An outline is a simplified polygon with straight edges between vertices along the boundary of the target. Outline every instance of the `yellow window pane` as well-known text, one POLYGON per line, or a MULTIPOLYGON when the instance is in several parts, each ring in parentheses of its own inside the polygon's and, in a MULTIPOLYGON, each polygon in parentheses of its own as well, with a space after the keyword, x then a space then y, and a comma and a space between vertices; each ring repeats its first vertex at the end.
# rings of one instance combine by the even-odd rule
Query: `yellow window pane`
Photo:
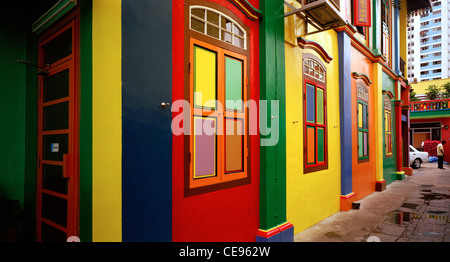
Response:
POLYGON ((197 107, 216 108, 216 92, 217 78, 216 74, 217 68, 217 53, 214 52, 201 47, 195 46, 194 49, 194 106, 197 107))
POLYGON ((359 103, 358 104, 358 127, 361 128, 363 127, 363 105, 359 103))

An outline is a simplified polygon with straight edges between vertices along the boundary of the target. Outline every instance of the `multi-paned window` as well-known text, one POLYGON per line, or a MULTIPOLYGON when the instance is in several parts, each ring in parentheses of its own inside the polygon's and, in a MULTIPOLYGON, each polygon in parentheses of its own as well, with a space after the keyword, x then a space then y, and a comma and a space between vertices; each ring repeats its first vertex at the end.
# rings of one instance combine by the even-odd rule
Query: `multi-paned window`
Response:
POLYGON ((389 0, 382 0, 381 11, 382 20, 381 18, 382 26, 382 52, 388 62, 390 59, 390 36, 391 6, 391 1, 389 0))
POLYGON ((326 104, 326 71, 323 65, 311 56, 305 56, 303 61, 304 91, 304 172, 312 172, 328 168, 327 153, 327 130, 326 119, 327 115, 326 104))
POLYGON ((212 9, 207 7, 197 6, 190 6, 190 29, 195 30, 199 32, 233 45, 241 48, 246 49, 246 34, 244 30, 240 25, 224 14, 212 9))
POLYGON ((189 100, 191 107, 191 136, 189 136, 189 164, 187 168, 188 182, 187 189, 203 188, 212 186, 215 191, 228 182, 234 182, 248 178, 248 123, 247 119, 248 109, 245 105, 248 98, 248 53, 241 44, 246 43, 246 33, 238 23, 222 13, 205 7, 191 6, 189 10, 191 18, 189 44, 189 100), (196 23, 203 23, 205 30, 200 30, 200 25, 192 26, 196 23), (210 34, 216 29, 218 30, 218 34, 210 34), (238 35, 240 40, 236 40, 234 33, 238 35), (229 32, 232 38, 226 38, 229 32), (238 32, 232 29, 239 28, 238 32))
POLYGON ((357 89, 357 108, 358 130, 358 159, 360 160, 369 159, 369 129, 368 127, 369 123, 368 119, 369 115, 368 110, 369 95, 368 88, 364 85, 358 82, 357 89))
POLYGON ((392 126, 391 101, 388 96, 385 96, 384 103, 384 110, 385 130, 385 155, 388 156, 392 155, 392 126))

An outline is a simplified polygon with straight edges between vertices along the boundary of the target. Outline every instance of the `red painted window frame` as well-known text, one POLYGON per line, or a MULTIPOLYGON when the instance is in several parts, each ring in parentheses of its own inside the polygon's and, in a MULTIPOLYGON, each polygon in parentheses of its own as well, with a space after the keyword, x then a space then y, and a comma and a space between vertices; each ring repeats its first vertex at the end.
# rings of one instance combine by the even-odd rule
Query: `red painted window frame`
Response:
MULTIPOLYGON (((318 82, 311 80, 311 78, 305 79, 303 86, 303 116, 304 148, 304 155, 303 159, 304 165, 304 173, 314 172, 316 171, 323 170, 328 168, 328 146, 327 137, 328 133, 327 124, 327 107, 326 84, 318 84, 318 82), (307 84, 313 85, 315 88, 314 96, 315 102, 315 123, 307 122, 307 95, 306 97, 307 87, 306 89, 307 84), (315 164, 307 164, 307 138, 306 134, 308 126, 310 127, 314 127, 315 131, 315 164), (317 88, 323 89, 324 95, 323 101, 324 103, 324 124, 317 124, 317 88), (324 163, 317 163, 318 155, 318 135, 318 127, 324 128, 324 163)), ((326 78, 326 71, 324 77, 326 78)), ((305 78, 305 72, 304 74, 305 78)))

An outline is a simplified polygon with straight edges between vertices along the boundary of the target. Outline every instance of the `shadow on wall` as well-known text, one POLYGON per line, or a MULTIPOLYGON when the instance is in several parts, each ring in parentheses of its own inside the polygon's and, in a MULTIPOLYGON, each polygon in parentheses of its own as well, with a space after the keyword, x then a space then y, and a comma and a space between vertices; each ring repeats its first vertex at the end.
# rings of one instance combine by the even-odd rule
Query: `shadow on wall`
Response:
POLYGON ((19 200, 12 200, 2 195, 0 198, 0 242, 17 242, 17 233, 20 229, 22 225, 23 219, 23 211, 20 206, 19 200))

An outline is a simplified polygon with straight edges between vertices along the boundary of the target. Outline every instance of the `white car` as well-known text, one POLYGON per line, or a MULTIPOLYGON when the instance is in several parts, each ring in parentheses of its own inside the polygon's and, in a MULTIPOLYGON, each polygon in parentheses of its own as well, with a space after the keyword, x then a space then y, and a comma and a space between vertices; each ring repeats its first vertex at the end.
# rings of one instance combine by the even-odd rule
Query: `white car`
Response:
POLYGON ((428 159, 429 155, 427 152, 422 152, 417 150, 417 149, 410 145, 410 164, 412 168, 416 169, 420 168, 421 164, 424 163, 428 163, 428 159))

